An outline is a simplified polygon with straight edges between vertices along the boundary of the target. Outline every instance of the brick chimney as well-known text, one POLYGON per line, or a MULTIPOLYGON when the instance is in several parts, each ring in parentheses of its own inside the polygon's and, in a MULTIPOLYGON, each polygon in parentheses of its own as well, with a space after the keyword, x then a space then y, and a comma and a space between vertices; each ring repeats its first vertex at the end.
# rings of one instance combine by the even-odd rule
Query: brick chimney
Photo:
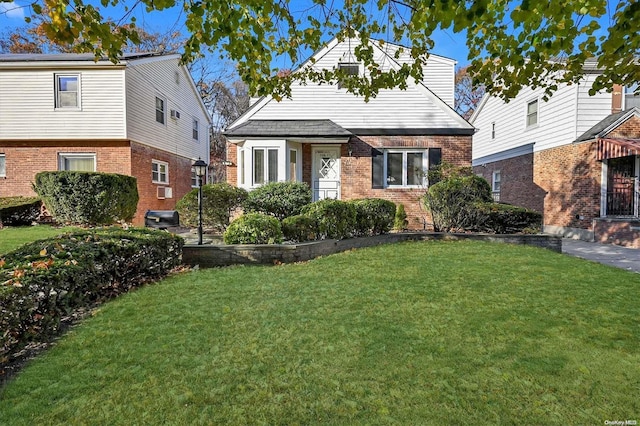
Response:
POLYGON ((622 85, 616 84, 613 86, 612 99, 612 106, 611 113, 614 114, 618 112, 622 111, 622 106, 624 93, 624 89, 622 85))

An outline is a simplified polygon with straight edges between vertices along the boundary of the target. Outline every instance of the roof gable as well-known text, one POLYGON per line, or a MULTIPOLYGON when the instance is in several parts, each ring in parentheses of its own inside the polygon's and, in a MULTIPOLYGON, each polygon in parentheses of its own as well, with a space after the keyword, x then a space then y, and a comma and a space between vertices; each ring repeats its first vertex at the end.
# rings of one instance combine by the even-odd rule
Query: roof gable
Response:
POLYGON ((640 110, 637 106, 630 109, 609 115, 602 120, 575 140, 575 142, 582 142, 601 138, 606 136, 632 117, 635 116, 640 118, 640 110))

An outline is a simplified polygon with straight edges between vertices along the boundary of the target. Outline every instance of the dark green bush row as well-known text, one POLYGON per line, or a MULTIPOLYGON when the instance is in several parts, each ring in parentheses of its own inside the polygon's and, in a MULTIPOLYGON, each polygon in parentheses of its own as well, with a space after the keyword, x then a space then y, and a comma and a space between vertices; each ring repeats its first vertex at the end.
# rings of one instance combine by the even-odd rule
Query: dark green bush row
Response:
POLYGON ((527 232, 540 232, 542 224, 542 214, 538 212, 521 207, 505 204, 491 202, 489 203, 475 203, 471 209, 471 215, 473 219, 473 231, 504 234, 527 232))
POLYGON ((355 234, 356 226, 356 209, 353 203, 332 199, 324 199, 305 206, 301 213, 315 221, 316 227, 316 239, 339 239, 348 238, 355 234))
POLYGON ((315 220, 310 217, 303 215, 297 215, 286 218, 282 222, 282 230, 284 239, 291 242, 299 242, 312 241, 317 239, 317 225, 315 220))
POLYGON ((5 198, 0 198, 0 227, 5 226, 14 226, 29 225, 36 221, 40 215, 42 202, 36 197, 9 197, 5 198))
POLYGON ((273 182, 261 186, 249 192, 248 196, 244 204, 244 208, 247 213, 254 212, 261 213, 273 216, 281 221, 288 217, 297 215, 301 213, 303 207, 311 203, 312 199, 312 195, 311 190, 307 184, 302 182, 273 182))
POLYGON ((73 232, 53 239, 33 242, 5 255, 0 261, 0 361, 31 342, 46 342, 58 333, 61 320, 77 309, 94 305, 147 282, 164 276, 181 262, 182 239, 166 232, 141 229, 122 230, 118 228, 73 232))
MULTIPOLYGON (((247 191, 241 188, 236 187, 226 183, 211 184, 203 185, 202 190, 203 226, 220 231, 225 230, 229 224, 230 217, 233 211, 240 206, 247 199, 247 191)), ((181 223, 185 226, 194 227, 198 226, 198 187, 185 195, 176 205, 176 210, 178 211, 181 223)))
POLYGON ((373 198, 369 198, 350 201, 354 206, 356 210, 356 219, 355 234, 358 236, 378 235, 388 233, 392 228, 394 224, 396 209, 396 204, 388 200, 373 198))
POLYGON ((121 221, 131 221, 135 213, 139 198, 136 181, 134 177, 115 174, 84 172, 58 171, 56 172, 41 172, 36 175, 34 189, 41 199, 54 219, 60 223, 87 225, 108 225, 121 221))
POLYGON ((280 244, 283 240, 283 235, 280 223, 276 218, 260 213, 247 213, 232 222, 224 233, 224 240, 225 244, 280 244))

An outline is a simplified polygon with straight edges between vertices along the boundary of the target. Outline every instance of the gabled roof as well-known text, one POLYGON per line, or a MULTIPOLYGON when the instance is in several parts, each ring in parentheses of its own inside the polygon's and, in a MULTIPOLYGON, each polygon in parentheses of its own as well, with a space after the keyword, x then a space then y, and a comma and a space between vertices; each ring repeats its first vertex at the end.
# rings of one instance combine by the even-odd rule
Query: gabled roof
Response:
POLYGON ((582 142, 592 140, 603 137, 616 128, 621 124, 630 118, 635 115, 640 117, 640 110, 637 106, 630 109, 609 115, 575 140, 574 142, 582 142))
POLYGON ((353 134, 330 120, 251 120, 242 124, 231 130, 224 132, 225 136, 230 137, 334 137, 349 137, 353 134))

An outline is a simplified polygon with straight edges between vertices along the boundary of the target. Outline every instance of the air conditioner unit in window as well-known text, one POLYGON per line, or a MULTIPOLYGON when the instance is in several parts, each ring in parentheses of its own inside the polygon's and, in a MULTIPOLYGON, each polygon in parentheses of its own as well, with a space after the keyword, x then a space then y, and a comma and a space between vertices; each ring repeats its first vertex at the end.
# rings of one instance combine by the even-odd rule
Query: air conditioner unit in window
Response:
POLYGON ((157 199, 171 199, 172 197, 172 188, 170 187, 157 187, 157 199))
POLYGON ((172 109, 171 108, 170 113, 171 118, 175 119, 179 119, 180 117, 180 112, 176 110, 172 109))

